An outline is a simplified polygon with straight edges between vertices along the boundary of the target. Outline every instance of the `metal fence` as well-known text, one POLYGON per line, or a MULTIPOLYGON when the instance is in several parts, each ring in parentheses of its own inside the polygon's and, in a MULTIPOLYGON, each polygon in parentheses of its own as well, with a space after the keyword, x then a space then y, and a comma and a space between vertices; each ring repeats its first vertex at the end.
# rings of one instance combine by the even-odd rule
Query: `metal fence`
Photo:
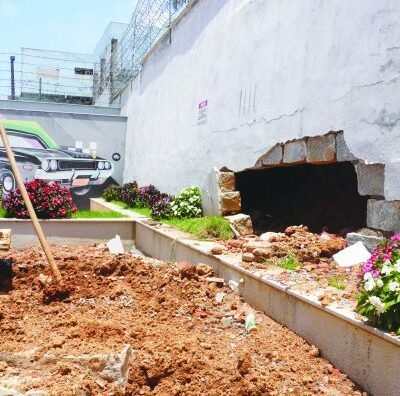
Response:
POLYGON ((113 97, 119 94, 126 83, 138 73, 141 63, 158 39, 169 30, 173 22, 181 13, 190 1, 188 0, 139 0, 126 30, 120 40, 113 39, 108 43, 101 56, 96 62, 94 66, 94 96, 95 102, 102 98, 108 97, 111 102, 113 97))
POLYGON ((0 99, 6 99, 25 100, 109 106, 112 101, 121 91, 129 80, 133 78, 138 72, 145 56, 149 53, 159 38, 169 31, 174 22, 188 5, 191 0, 138 0, 130 21, 125 30, 123 25, 119 32, 106 37, 104 43, 100 39, 98 52, 93 55, 89 54, 78 54, 36 49, 22 48, 20 53, 15 54, 0 52, 0 99), (10 56, 14 57, 15 74, 14 79, 10 78, 10 56), (16 94, 13 96, 13 87, 16 94))

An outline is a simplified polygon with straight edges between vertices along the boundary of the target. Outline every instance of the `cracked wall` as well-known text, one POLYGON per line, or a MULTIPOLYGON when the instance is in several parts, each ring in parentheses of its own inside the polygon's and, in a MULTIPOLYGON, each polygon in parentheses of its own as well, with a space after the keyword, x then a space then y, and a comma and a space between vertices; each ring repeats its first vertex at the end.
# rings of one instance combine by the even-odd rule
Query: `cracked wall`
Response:
POLYGON ((175 193, 185 186, 195 184, 202 186, 207 212, 213 213, 213 192, 209 184, 209 175, 213 167, 225 166, 234 171, 239 171, 253 166, 259 158, 277 143, 309 136, 323 135, 328 131, 343 130, 345 142, 355 157, 364 159, 367 164, 381 163, 385 165, 385 199, 400 200, 400 189, 398 179, 400 155, 400 112, 398 103, 400 89, 400 2, 396 0, 381 2, 375 0, 329 1, 301 0, 198 0, 172 30, 170 44, 166 37, 146 60, 137 78, 129 84, 120 98, 124 114, 129 116, 128 123, 125 180, 137 179, 141 183, 152 183, 170 193, 175 193), (199 120, 199 104, 207 101, 205 116, 199 120))

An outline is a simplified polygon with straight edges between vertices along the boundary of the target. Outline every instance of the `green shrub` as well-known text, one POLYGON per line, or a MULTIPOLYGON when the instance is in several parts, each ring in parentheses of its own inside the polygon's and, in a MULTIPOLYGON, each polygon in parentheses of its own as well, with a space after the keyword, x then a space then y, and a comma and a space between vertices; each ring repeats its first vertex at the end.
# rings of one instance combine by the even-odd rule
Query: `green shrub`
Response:
POLYGON ((102 198, 106 200, 108 202, 115 201, 119 201, 121 198, 121 187, 117 185, 109 185, 104 191, 102 195, 102 198))
POLYGON ((297 271, 300 267, 301 266, 296 256, 291 253, 289 253, 283 258, 279 259, 267 264, 272 264, 291 271, 297 271))
POLYGON ((171 204, 172 216, 178 218, 194 218, 202 216, 202 204, 200 191, 198 187, 192 186, 193 187, 188 187, 182 190, 179 194, 175 196, 171 204))
POLYGON ((346 287, 344 282, 345 278, 345 276, 343 275, 336 275, 338 276, 333 276, 328 278, 328 285, 332 287, 336 288, 340 290, 345 290, 346 287))

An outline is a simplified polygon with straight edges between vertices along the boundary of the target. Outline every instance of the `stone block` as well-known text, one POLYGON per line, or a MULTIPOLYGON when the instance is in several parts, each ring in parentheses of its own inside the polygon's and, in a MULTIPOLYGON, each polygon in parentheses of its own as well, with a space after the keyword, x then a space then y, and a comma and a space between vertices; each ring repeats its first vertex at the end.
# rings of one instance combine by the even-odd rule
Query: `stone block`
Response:
POLYGON ((366 164, 360 163, 355 166, 357 174, 358 186, 358 191, 360 195, 367 195, 384 196, 384 164, 366 164))
POLYGON ((261 165, 265 166, 268 165, 277 165, 282 163, 283 157, 283 148, 281 144, 277 144, 269 150, 266 154, 261 157, 261 165))
POLYGON ((336 158, 336 141, 333 133, 322 136, 310 137, 307 141, 307 146, 306 159, 308 163, 327 163, 334 162, 336 158))
POLYGON ((0 229, 0 250, 9 250, 11 245, 11 229, 0 229))
POLYGON ((361 241, 370 253, 371 252, 375 249, 375 247, 379 245, 383 238, 383 237, 372 236, 370 235, 366 235, 359 233, 355 232, 353 233, 348 233, 346 237, 346 240, 349 246, 361 241))
POLYGON ((297 140, 289 142, 287 142, 284 146, 283 162, 286 163, 304 163, 306 160, 306 154, 307 150, 305 138, 301 140, 297 140))
POLYGON ((220 191, 223 192, 235 191, 236 183, 235 173, 233 172, 220 172, 219 175, 218 179, 220 191))
POLYGON ((240 236, 252 235, 253 233, 253 228, 251 219, 249 215, 246 215, 241 213, 234 215, 225 217, 231 224, 240 236))
POLYGON ((201 189, 203 211, 204 215, 209 216, 214 216, 219 214, 219 175, 220 173, 218 169, 214 167, 208 175, 204 184, 201 189))
POLYGON ((344 134, 345 133, 341 132, 336 134, 336 160, 339 162, 350 161, 354 161, 358 159, 351 153, 351 152, 348 147, 344 137, 344 134))
POLYGON ((367 226, 376 229, 384 231, 399 232, 400 230, 400 201, 392 201, 369 199, 367 206, 367 226))
POLYGON ((400 185, 399 181, 400 175, 400 162, 389 162, 385 164, 384 177, 384 195, 385 199, 389 201, 400 200, 400 185))
POLYGON ((220 195, 220 213, 221 215, 225 215, 232 214, 240 212, 241 208, 241 199, 240 192, 236 191, 232 191, 234 192, 221 192, 220 195))

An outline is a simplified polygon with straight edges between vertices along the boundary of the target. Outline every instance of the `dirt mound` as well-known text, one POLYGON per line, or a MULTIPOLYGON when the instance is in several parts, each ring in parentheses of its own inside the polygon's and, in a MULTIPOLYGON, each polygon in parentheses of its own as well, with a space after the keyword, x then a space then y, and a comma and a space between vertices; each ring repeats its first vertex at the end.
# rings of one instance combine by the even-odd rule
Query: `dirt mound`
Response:
POLYGON ((43 304, 43 290, 50 275, 43 255, 38 249, 27 249, 22 252, 12 251, 0 254, 1 258, 13 258, 15 271, 12 291, 7 295, 1 296, 0 335, 2 341, 0 351, 0 388, 7 386, 23 392, 30 390, 44 390, 53 395, 81 394, 92 395, 310 395, 360 395, 351 382, 328 362, 318 356, 318 351, 292 332, 260 313, 254 311, 226 286, 205 280, 213 275, 210 267, 203 265, 195 267, 188 263, 175 265, 128 254, 111 256, 103 249, 92 247, 72 248, 52 247, 66 285, 72 288, 68 299, 43 304), (246 334, 243 322, 249 311, 256 314, 256 330, 246 334))

